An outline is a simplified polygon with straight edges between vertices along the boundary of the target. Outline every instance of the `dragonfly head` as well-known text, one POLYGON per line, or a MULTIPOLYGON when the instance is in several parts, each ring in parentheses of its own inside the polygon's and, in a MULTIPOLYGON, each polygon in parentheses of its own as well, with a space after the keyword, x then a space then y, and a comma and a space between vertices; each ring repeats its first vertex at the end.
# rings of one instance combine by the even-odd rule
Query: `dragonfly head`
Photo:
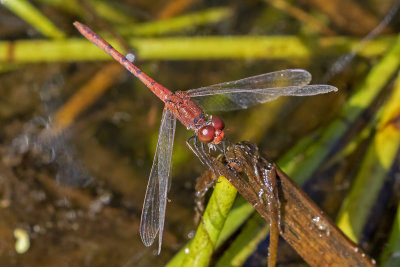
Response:
POLYGON ((220 117, 216 116, 212 116, 209 124, 206 125, 201 127, 197 133, 199 141, 203 143, 211 143, 216 144, 220 143, 222 139, 223 139, 225 134, 223 130, 224 128, 224 123, 220 117))

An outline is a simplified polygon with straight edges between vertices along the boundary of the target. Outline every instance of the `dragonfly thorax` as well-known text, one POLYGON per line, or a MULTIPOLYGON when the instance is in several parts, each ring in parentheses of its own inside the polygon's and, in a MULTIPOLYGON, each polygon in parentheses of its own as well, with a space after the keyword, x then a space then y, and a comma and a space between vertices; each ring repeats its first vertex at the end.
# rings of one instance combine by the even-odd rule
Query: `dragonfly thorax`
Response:
POLYGON ((176 93, 169 96, 165 99, 166 108, 172 111, 176 118, 188 129, 192 130, 197 131, 203 126, 207 124, 206 117, 203 111, 200 106, 199 106, 188 97, 186 93, 181 91, 177 91, 176 93))

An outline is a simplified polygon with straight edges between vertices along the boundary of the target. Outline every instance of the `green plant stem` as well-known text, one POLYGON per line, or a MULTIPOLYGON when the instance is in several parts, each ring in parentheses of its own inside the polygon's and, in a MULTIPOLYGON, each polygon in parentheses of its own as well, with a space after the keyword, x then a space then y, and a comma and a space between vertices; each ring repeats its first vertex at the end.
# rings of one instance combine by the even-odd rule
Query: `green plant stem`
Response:
POLYGON ((219 177, 218 181, 212 194, 197 230, 194 237, 186 247, 167 264, 167 266, 188 266, 192 267, 201 266, 208 266, 212 253, 216 245, 219 236, 224 225, 229 212, 234 202, 237 192, 235 188, 223 177, 219 177))
POLYGON ((261 218, 258 213, 253 213, 252 217, 247 221, 240 234, 232 243, 229 248, 222 256, 217 262, 216 267, 231 266, 242 266, 250 254, 255 250, 258 245, 265 237, 269 232, 270 226, 265 224, 265 220, 261 218))
POLYGON ((45 36, 52 39, 61 39, 65 38, 65 34, 61 31, 46 17, 38 10, 26 0, 4 0, 0 2, 17 15, 34 27, 45 36))
MULTIPOLYGON (((269 37, 255 36, 251 37, 247 36, 236 36, 234 37, 200 37, 152 38, 134 38, 130 40, 129 44, 137 50, 137 58, 144 60, 155 59, 175 60, 236 59, 279 59, 308 58, 312 54, 314 49, 320 45, 325 40, 315 40, 315 44, 306 44, 302 42, 300 38, 292 36, 277 36, 269 37)), ((96 60, 111 60, 111 57, 96 47, 85 39, 70 39, 62 41, 24 40, 12 42, 8 41, 0 42, 0 62, 28 63, 37 62, 77 61, 96 60)), ((369 55, 377 55, 382 52, 393 43, 393 38, 383 38, 373 42, 360 51, 360 56, 369 55)), ((115 41, 109 40, 120 52, 125 52, 115 41)), ((331 37, 330 48, 339 45, 331 37)), ((354 43, 349 38, 348 43, 354 43)))
POLYGON ((128 25, 117 27, 116 30, 121 34, 125 36, 138 36, 136 35, 144 36, 148 36, 166 34, 190 29, 199 26, 220 21, 232 16, 233 12, 232 8, 221 7, 216 8, 212 8, 204 10, 199 12, 188 14, 173 18, 157 21, 132 25, 128 25))
MULTIPOLYGON (((96 14, 98 16, 112 23, 119 24, 131 24, 135 22, 133 18, 126 12, 117 6, 111 1, 94 0, 86 2, 92 7, 96 14)), ((65 11, 85 19, 85 14, 87 14, 82 6, 81 1, 75 0, 63 1, 65 0, 35 0, 43 4, 54 6, 61 10, 65 11)))
POLYGON ((396 267, 400 266, 400 258, 398 255, 400 252, 400 204, 397 209, 397 211, 394 223, 390 234, 388 243, 386 244, 383 252, 381 255, 380 262, 380 266, 385 267, 396 267))
MULTIPOLYGON (((91 6, 98 16, 103 18, 112 23, 124 25, 122 24, 131 24, 131 25, 135 22, 133 18, 127 14, 129 12, 125 12, 119 8, 111 1, 95 0, 94 2, 93 0, 89 2, 91 6)), ((80 5, 79 0, 78 3, 80 5)))
POLYGON ((71 0, 67 1, 61 0, 36 0, 37 2, 55 7, 60 10, 64 11, 77 16, 83 16, 83 14, 84 12, 82 7, 78 0, 71 0))
POLYGON ((352 186, 343 203, 337 217, 337 224, 347 236, 355 242, 358 242, 364 226, 371 212, 372 207, 376 201, 387 176, 393 164, 400 147, 400 129, 394 124, 400 113, 400 76, 398 76, 394 91, 383 108, 382 117, 376 133, 367 150, 366 155, 357 174, 352 186))
POLYGON ((237 230, 253 212, 254 210, 250 203, 247 202, 244 198, 240 197, 238 197, 235 202, 234 205, 229 213, 224 226, 217 241, 216 248, 218 248, 230 237, 231 233, 237 230))

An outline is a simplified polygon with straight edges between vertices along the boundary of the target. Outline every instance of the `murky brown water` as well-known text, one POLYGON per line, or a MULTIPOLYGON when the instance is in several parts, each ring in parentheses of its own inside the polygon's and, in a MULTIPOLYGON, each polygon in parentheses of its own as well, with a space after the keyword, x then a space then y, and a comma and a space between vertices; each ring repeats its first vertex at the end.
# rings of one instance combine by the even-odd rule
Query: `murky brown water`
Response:
MULTIPOLYGON (((163 248, 160 256, 153 255, 155 247, 145 248, 139 237, 139 222, 148 176, 151 168, 162 109, 162 103, 126 71, 120 73, 107 91, 92 105, 79 115, 69 127, 45 142, 36 140, 39 133, 52 126, 51 117, 89 80, 104 66, 104 62, 22 63, 16 69, 0 72, 0 266, 150 266, 161 266, 169 260, 188 239, 188 235, 194 228, 194 186, 196 178, 205 168, 185 146, 185 141, 191 134, 178 124, 174 148, 174 165, 167 209, 163 248), (17 227, 29 233, 30 247, 26 253, 18 254, 14 248, 15 240, 13 233, 17 227)), ((275 160, 297 142, 301 137, 326 124, 336 116, 336 112, 373 63, 375 58, 356 58, 343 72, 328 82, 340 88, 340 93, 304 98, 286 98, 249 110, 221 114, 227 126, 227 134, 233 141, 250 140, 259 144, 275 160)), ((137 64, 154 79, 172 90, 184 90, 286 68, 305 68, 313 74, 314 83, 320 81, 333 61, 341 54, 328 49, 305 58, 275 60, 235 59, 230 60, 144 61, 138 59, 137 64)), ((300 35, 310 39, 319 34, 295 19, 261 1, 237 5, 234 16, 220 23, 204 26, 177 35, 300 35)), ((40 39, 40 35, 5 8, 0 6, 0 36, 1 40, 40 39)), ((38 2, 38 8, 71 36, 80 37, 72 26, 73 18, 60 8, 38 2)), ((145 1, 140 5, 126 1, 118 4, 135 11, 133 16, 140 20, 152 21, 163 9, 165 2, 159 1, 150 5, 145 1)), ((360 33, 334 22, 336 18, 331 18, 333 34, 359 37, 371 30, 368 23, 360 23, 360 33)), ((382 1, 373 13, 373 2, 368 8, 358 7, 371 15, 372 25, 382 17, 392 1, 382 1)), ((306 11, 323 12, 317 1, 304 1, 304 6, 298 6, 306 11)), ((207 8, 209 3, 197 3, 178 12, 183 14, 207 8)), ((100 30, 102 23, 95 23, 83 16, 78 19, 100 30)), ((321 182, 315 191, 336 195, 321 182)), ((394 21, 387 33, 398 32, 398 21, 394 21)), ((214 4, 228 6, 232 4, 219 2, 214 4)), ((251 266, 258 266, 253 257, 251 266)), ((338 208, 333 203, 332 214, 338 208)), ((8 66, 6 61, 0 61, 2 65, 8 66)))

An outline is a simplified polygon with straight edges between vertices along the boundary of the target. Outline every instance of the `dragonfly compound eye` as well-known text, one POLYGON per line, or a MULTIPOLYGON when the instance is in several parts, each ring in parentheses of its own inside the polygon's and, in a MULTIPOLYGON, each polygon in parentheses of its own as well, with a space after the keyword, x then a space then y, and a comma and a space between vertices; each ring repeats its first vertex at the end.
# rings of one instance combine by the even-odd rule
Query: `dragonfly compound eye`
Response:
POLYGON ((198 132, 198 138, 200 142, 207 143, 208 143, 214 140, 216 130, 215 129, 213 126, 209 125, 205 126, 203 126, 198 132))
POLYGON ((216 129, 220 130, 224 129, 224 125, 225 126, 223 121, 220 117, 216 116, 213 115, 211 121, 211 125, 216 129))

